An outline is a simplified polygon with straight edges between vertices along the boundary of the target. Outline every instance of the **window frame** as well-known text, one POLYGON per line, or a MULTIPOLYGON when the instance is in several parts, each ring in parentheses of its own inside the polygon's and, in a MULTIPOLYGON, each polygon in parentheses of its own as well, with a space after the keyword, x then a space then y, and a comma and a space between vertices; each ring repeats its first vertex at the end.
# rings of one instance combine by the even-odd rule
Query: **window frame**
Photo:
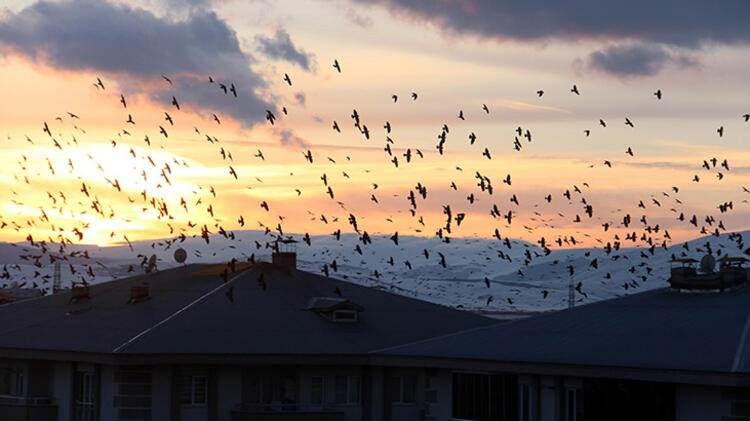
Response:
POLYGON ((334 375, 334 403, 339 406, 344 405, 359 405, 361 402, 361 387, 362 389, 361 378, 359 375, 334 375), (343 402, 339 398, 339 379, 343 379, 345 379, 346 397, 343 402))
POLYGON ((322 406, 326 404, 326 377, 323 375, 311 375, 310 378, 310 404, 314 406, 322 406), (314 397, 319 386, 320 401, 317 401, 314 397), (320 384, 316 384, 316 380, 318 380, 320 384))
POLYGON ((398 379, 398 393, 391 393, 390 400, 390 404, 405 405, 416 405, 418 398, 418 374, 394 374, 396 375, 391 375, 390 380, 398 379), (407 377, 413 379, 412 392, 412 400, 405 400, 406 392, 406 381, 407 377), (395 394, 398 399, 393 399, 395 394))
POLYGON ((331 312, 331 320, 335 322, 344 323, 354 323, 358 321, 358 313, 356 310, 346 309, 339 309, 331 312), (342 317, 340 316, 345 314, 348 316, 342 317))
POLYGON ((115 372, 113 401, 113 407, 116 412, 116 420, 123 421, 131 421, 148 419, 152 418, 154 401, 153 394, 154 379, 153 370, 149 367, 118 367, 115 372), (123 398, 128 399, 148 399, 149 406, 123 405, 122 403, 123 398), (128 386, 133 387, 143 387, 148 390, 148 394, 129 393, 124 391, 128 386), (134 381, 133 378, 139 375, 150 378, 148 382, 142 381, 134 381), (140 410, 145 415, 141 417, 135 416, 140 410), (123 378, 128 376, 133 376, 129 379, 123 378), (130 412, 131 415, 126 415, 130 412))
POLYGON ((5 394, 0 394, 0 397, 11 398, 21 398, 25 396, 26 382, 25 369, 24 367, 11 364, 2 364, 0 367, 0 371, 11 376, 13 384, 9 384, 9 389, 11 388, 14 390, 8 390, 9 393, 5 394))
POLYGON ((208 403, 208 384, 209 382, 207 374, 186 374, 181 377, 180 400, 180 405, 184 407, 205 407, 208 403), (196 399, 199 395, 198 386, 199 380, 203 382, 203 389, 201 395, 202 400, 196 399), (188 395, 185 395, 186 390, 184 389, 187 385, 189 389, 189 399, 183 399, 188 395))

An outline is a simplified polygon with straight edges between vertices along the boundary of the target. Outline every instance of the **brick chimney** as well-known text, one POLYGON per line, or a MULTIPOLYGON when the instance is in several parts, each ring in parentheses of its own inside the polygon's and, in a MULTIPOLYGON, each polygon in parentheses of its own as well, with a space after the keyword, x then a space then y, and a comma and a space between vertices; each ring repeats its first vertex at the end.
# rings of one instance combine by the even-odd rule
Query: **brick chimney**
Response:
POLYGON ((69 301, 71 303, 75 303, 86 300, 90 300, 89 287, 87 284, 73 284, 71 291, 71 297, 69 301))
POLYGON ((297 241, 292 239, 280 239, 276 241, 272 255, 272 262, 273 266, 290 271, 296 270, 296 247, 297 241))
POLYGON ((131 286, 130 293, 130 298, 128 302, 132 304, 141 302, 150 299, 149 285, 145 284, 140 285, 135 285, 131 286))

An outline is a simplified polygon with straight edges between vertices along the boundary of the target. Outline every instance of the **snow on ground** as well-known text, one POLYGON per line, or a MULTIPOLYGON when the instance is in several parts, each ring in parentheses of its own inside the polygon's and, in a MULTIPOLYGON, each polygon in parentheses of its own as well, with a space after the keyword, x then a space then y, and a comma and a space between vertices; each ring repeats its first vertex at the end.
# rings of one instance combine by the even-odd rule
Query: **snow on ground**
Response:
MULTIPOLYGON (((515 313, 548 311, 568 307, 569 285, 580 286, 574 293, 576 305, 666 286, 672 255, 684 254, 699 259, 705 254, 707 241, 715 254, 742 255, 744 245, 736 237, 732 239, 727 235, 697 239, 689 242, 687 251, 682 244, 663 249, 657 247, 652 254, 644 248, 624 248, 607 255, 603 249, 559 249, 546 256, 539 247, 523 241, 513 241, 510 248, 495 239, 452 239, 448 244, 436 238, 400 237, 398 247, 386 236, 372 236, 372 243, 363 247, 355 234, 343 234, 339 242, 332 236, 313 236, 309 246, 303 242, 297 244, 299 269, 321 274, 324 264, 328 264, 331 275, 351 282, 445 305, 490 313, 510 312, 515 313), (335 259, 338 266, 337 273, 329 267, 335 259), (441 266, 439 252, 444 256, 446 267, 441 266), (525 256, 527 252, 533 257, 527 265, 525 256), (357 244, 361 247, 362 255, 354 251, 357 244), (591 265, 595 259, 599 269, 591 265)), ((234 241, 213 235, 208 246, 201 238, 191 238, 176 244, 141 242, 133 243, 133 252, 126 246, 100 248, 91 246, 79 247, 89 253, 91 260, 78 258, 62 264, 63 286, 69 286, 71 281, 84 279, 94 283, 142 273, 140 265, 143 256, 158 255, 158 269, 174 267, 173 252, 180 246, 188 252, 188 263, 207 263, 226 262, 232 259, 247 260, 254 253, 256 260, 270 260, 270 249, 265 246, 269 237, 258 231, 239 231, 234 241), (85 275, 89 264, 96 277, 85 275)), ((29 287, 35 284, 50 289, 53 267, 46 259, 39 259, 41 267, 34 265, 33 260, 21 260, 24 255, 40 256, 40 251, 23 246, 3 244, 0 248, 0 260, 11 279, 0 279, 0 287, 13 281, 29 287)))

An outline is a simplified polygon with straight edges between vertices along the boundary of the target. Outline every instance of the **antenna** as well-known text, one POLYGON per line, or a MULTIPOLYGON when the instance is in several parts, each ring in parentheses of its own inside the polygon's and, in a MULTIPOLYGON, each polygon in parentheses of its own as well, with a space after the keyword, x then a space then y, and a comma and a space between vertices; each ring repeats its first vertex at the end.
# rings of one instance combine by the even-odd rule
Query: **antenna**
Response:
POLYGON ((715 269, 716 261, 714 257, 710 254, 706 254, 701 260, 700 265, 701 271, 708 274, 713 273, 715 269))
POLYGON ((575 306, 575 289, 573 277, 571 276, 570 278, 568 296, 568 308, 571 309, 575 306))
POLYGON ((54 264, 53 282, 52 291, 53 294, 56 294, 62 290, 61 279, 61 265, 59 260, 56 260, 54 264))
POLYGON ((178 263, 182 264, 186 261, 187 257, 187 252, 182 248, 178 248, 174 253, 174 260, 178 263))

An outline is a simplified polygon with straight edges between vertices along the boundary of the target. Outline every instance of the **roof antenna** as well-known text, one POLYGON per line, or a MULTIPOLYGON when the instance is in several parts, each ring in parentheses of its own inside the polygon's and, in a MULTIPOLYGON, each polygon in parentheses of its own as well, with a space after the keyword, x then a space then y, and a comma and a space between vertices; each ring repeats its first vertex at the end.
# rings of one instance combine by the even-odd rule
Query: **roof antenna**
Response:
POLYGON ((575 306, 575 287, 573 277, 571 276, 570 278, 568 296, 568 308, 571 309, 575 306))

